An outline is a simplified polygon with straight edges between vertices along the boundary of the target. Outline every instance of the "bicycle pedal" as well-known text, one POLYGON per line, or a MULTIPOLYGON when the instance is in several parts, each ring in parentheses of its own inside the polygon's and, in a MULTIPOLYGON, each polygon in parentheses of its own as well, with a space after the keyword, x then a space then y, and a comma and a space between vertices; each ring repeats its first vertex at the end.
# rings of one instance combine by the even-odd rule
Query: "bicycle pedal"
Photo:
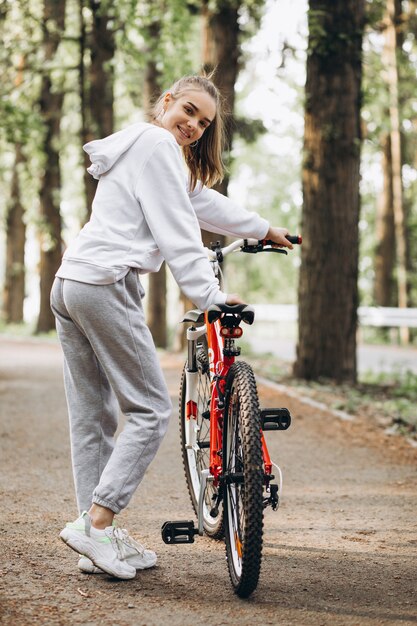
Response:
POLYGON ((261 427, 263 431, 284 430, 288 429, 291 424, 291 416, 289 410, 286 408, 267 408, 261 410, 261 427))
POLYGON ((161 533, 163 541, 167 544, 179 544, 194 543, 194 536, 198 533, 198 529, 195 528, 193 521, 166 521, 161 528, 161 533))

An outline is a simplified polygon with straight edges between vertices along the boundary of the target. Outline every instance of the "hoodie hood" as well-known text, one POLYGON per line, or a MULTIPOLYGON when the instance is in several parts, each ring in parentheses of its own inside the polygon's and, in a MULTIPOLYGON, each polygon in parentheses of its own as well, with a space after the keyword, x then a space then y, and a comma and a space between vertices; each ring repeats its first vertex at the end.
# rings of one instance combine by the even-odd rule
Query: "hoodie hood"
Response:
POLYGON ((98 180, 100 176, 109 171, 116 162, 136 141, 143 133, 155 127, 154 125, 143 122, 139 122, 100 140, 95 140, 88 143, 83 146, 84 151, 89 155, 92 165, 86 169, 94 178, 98 180))

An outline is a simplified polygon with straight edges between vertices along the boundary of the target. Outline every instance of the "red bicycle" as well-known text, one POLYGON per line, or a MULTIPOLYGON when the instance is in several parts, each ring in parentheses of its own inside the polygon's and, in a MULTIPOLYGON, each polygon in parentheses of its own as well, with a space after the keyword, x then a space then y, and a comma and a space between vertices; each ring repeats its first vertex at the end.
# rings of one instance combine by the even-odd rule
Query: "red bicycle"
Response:
MULTIPOLYGON (((196 534, 225 540, 228 569, 234 591, 241 597, 248 597, 255 589, 259 581, 262 553, 263 513, 266 506, 278 509, 281 487, 281 470, 271 460, 263 432, 273 430, 287 430, 291 423, 291 416, 287 408, 260 409, 256 381, 251 365, 235 359, 241 353, 235 342, 242 334, 241 321, 251 325, 254 320, 254 308, 248 305, 213 305, 207 311, 193 310, 186 314, 182 322, 192 323, 187 330, 188 356, 181 379, 179 410, 181 447, 187 485, 194 510, 198 518, 198 527, 191 521, 168 521, 162 527, 162 538, 167 544, 192 543, 196 534), (273 483, 272 466, 277 468, 279 482, 273 483)), ((218 243, 213 245, 210 256, 215 274, 221 277, 220 265, 226 255, 237 250, 247 253, 270 251, 287 254, 284 249, 275 247, 271 241, 246 239, 236 241, 222 249, 218 243)), ((292 243, 301 244, 301 236, 286 236, 292 243)))

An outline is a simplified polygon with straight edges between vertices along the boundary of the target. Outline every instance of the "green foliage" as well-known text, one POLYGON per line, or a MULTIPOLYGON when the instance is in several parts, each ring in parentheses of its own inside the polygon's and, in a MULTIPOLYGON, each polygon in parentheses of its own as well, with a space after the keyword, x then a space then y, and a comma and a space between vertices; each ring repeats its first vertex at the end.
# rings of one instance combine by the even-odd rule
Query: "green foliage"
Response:
POLYGON ((265 4, 265 0, 203 0, 202 4, 206 5, 209 12, 214 13, 218 13, 230 9, 238 10, 242 22, 247 24, 252 21, 251 28, 256 30, 259 26, 265 4))
POLYGON ((309 41, 308 54, 327 55, 328 53, 328 45, 327 41, 328 35, 325 26, 326 11, 323 9, 314 9, 310 8, 309 13, 309 41))
POLYGON ((301 381, 293 378, 290 365, 281 361, 275 356, 271 355, 251 355, 251 362, 257 373, 280 383, 288 384, 299 392, 300 396, 306 396, 322 403, 332 409, 345 412, 371 421, 378 427, 384 428, 388 433, 404 435, 411 439, 417 440, 417 374, 406 369, 394 369, 390 372, 379 373, 369 372, 361 375, 360 380, 356 385, 338 385, 329 381, 323 380, 312 382, 301 381))
MULTIPOLYGON (((77 64, 79 60, 79 0, 67 0, 66 32, 55 59, 48 68, 43 62, 41 44, 42 0, 0 1, 0 29, 3 45, 0 49, 0 171, 2 175, 0 190, 3 201, 0 211, 4 216, 16 141, 22 143, 27 161, 21 172, 24 204, 27 208, 27 221, 33 224, 37 219, 39 181, 43 172, 43 156, 40 151, 43 129, 37 106, 41 79, 45 70, 51 74, 53 89, 64 87, 66 94, 61 129, 61 151, 63 180, 62 213, 66 229, 64 235, 77 230, 84 209, 82 153, 78 137, 81 121, 77 64)), ((265 6, 265 0, 209 0, 207 9, 216 11, 228 6, 238 8, 243 48, 241 58, 245 73, 239 82, 235 148, 233 152, 231 196, 249 209, 258 211, 275 224, 286 226, 295 233, 299 230, 301 207, 301 177, 302 133, 288 122, 280 119, 279 114, 268 120, 263 111, 249 111, 241 104, 249 99, 257 78, 256 68, 251 66, 252 51, 244 45, 258 28, 265 6)), ((100 11, 111 16, 109 26, 115 34, 117 51, 114 60, 116 129, 143 117, 142 105, 144 73, 149 59, 156 62, 161 89, 166 88, 180 75, 200 69, 201 49, 199 16, 203 2, 187 0, 101 0, 100 11), (160 35, 154 37, 155 27, 160 35)), ((363 123, 365 139, 362 154, 362 189, 360 287, 362 303, 372 304, 373 261, 375 242, 375 209, 380 186, 379 179, 380 137, 389 127, 386 111, 388 99, 381 56, 381 22, 385 5, 385 0, 369 0, 366 7, 368 29, 364 46, 363 123)), ((417 143, 415 95, 416 91, 417 51, 415 23, 409 15, 403 25, 403 50, 400 56, 401 94, 404 146, 404 194, 408 209, 408 228, 412 251, 411 294, 414 304, 417 300, 417 166, 415 159, 417 143)), ((228 263, 227 275, 234 290, 247 293, 254 302, 296 302, 299 250, 286 257, 267 253, 254 257, 235 255, 228 263)), ((300 46, 284 41, 282 61, 271 80, 266 98, 281 98, 280 88, 299 90, 298 97, 291 102, 289 114, 301 117, 303 112, 302 88, 294 84, 292 64, 302 68, 305 58, 300 46)), ((329 40, 325 10, 319 7, 310 11, 310 51, 327 56, 338 46, 345 47, 350 36, 348 30, 335 41, 329 40)), ((89 3, 85 0, 83 10, 88 32, 91 27, 89 3)), ((336 128, 325 128, 329 140, 335 137, 336 128)))
POLYGON ((362 36, 362 29, 354 24, 349 18, 351 14, 347 9, 345 14, 338 6, 335 10, 329 9, 329 3, 325 2, 321 3, 311 3, 308 14, 309 24, 309 38, 307 54, 310 56, 314 55, 323 60, 329 61, 334 63, 336 59, 343 58, 350 50, 354 51, 358 49, 358 43, 362 36), (338 22, 337 28, 334 27, 334 22, 338 22))
POLYGON ((384 415, 390 416, 392 422, 393 430, 407 435, 411 435, 417 437, 417 374, 409 370, 400 368, 387 373, 385 372, 377 374, 371 372, 365 373, 362 379, 365 390, 370 390, 371 397, 374 398, 384 415))
MULTIPOLYGON (((276 226, 285 226, 293 233, 297 233, 299 229, 301 198, 298 180, 299 172, 299 164, 297 154, 289 155, 286 160, 269 153, 262 135, 252 144, 248 145, 240 140, 236 142, 235 155, 232 168, 233 176, 229 195, 248 209, 259 213, 276 226)), ((247 300, 254 303, 263 303, 267 302, 288 303, 295 302, 297 298, 297 284, 299 260, 299 250, 293 250, 286 256, 274 253, 266 253, 255 255, 246 255, 238 254, 228 257, 226 274, 229 285, 233 285, 232 291, 236 291, 244 295, 247 300)))
MULTIPOLYGON (((361 193, 362 203, 361 228, 361 275, 360 279, 361 299, 364 304, 372 304, 373 260, 376 242, 375 233, 375 223, 376 207, 382 184, 382 173, 380 168, 381 138, 390 132, 389 107, 386 68, 383 63, 382 52, 384 41, 384 28, 383 19, 387 3, 375 0, 368 3, 367 19, 368 28, 364 45, 363 80, 363 97, 362 114, 364 137, 362 153, 362 182, 361 193)), ((412 18, 404 13, 400 31, 402 38, 402 48, 398 54, 400 113, 402 122, 404 203, 407 208, 407 228, 411 254, 409 272, 410 294, 411 306, 417 302, 417 281, 416 277, 417 261, 417 164, 415 157, 417 146, 417 128, 413 122, 416 113, 415 96, 417 85, 417 46, 412 18)))
POLYGON ((253 144, 261 134, 268 132, 262 120, 258 119, 249 119, 236 116, 234 120, 235 130, 236 135, 238 136, 246 142, 250 144, 253 144))
POLYGON ((136 2, 131 1, 129 18, 124 22, 124 27, 120 32, 117 39, 118 61, 123 68, 123 81, 132 100, 136 102, 135 106, 141 105, 141 85, 146 64, 150 60, 155 64, 160 77, 161 87, 167 87, 181 75, 188 73, 192 70, 192 49, 196 43, 196 27, 187 4, 182 0, 160 0, 156 2, 148 0, 136 2))

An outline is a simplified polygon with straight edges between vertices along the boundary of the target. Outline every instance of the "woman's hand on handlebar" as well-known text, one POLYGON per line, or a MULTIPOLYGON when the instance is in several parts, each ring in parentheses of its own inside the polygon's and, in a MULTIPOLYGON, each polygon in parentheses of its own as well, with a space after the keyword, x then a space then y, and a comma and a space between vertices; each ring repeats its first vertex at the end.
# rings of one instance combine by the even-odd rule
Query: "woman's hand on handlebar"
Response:
POLYGON ((286 228, 274 227, 271 226, 268 231, 265 239, 272 240, 277 246, 282 247, 288 247, 289 249, 293 249, 293 244, 285 237, 290 233, 286 228))
POLYGON ((242 304, 246 304, 246 302, 240 298, 241 297, 237 294, 229 294, 227 295, 226 304, 229 305, 242 304))

